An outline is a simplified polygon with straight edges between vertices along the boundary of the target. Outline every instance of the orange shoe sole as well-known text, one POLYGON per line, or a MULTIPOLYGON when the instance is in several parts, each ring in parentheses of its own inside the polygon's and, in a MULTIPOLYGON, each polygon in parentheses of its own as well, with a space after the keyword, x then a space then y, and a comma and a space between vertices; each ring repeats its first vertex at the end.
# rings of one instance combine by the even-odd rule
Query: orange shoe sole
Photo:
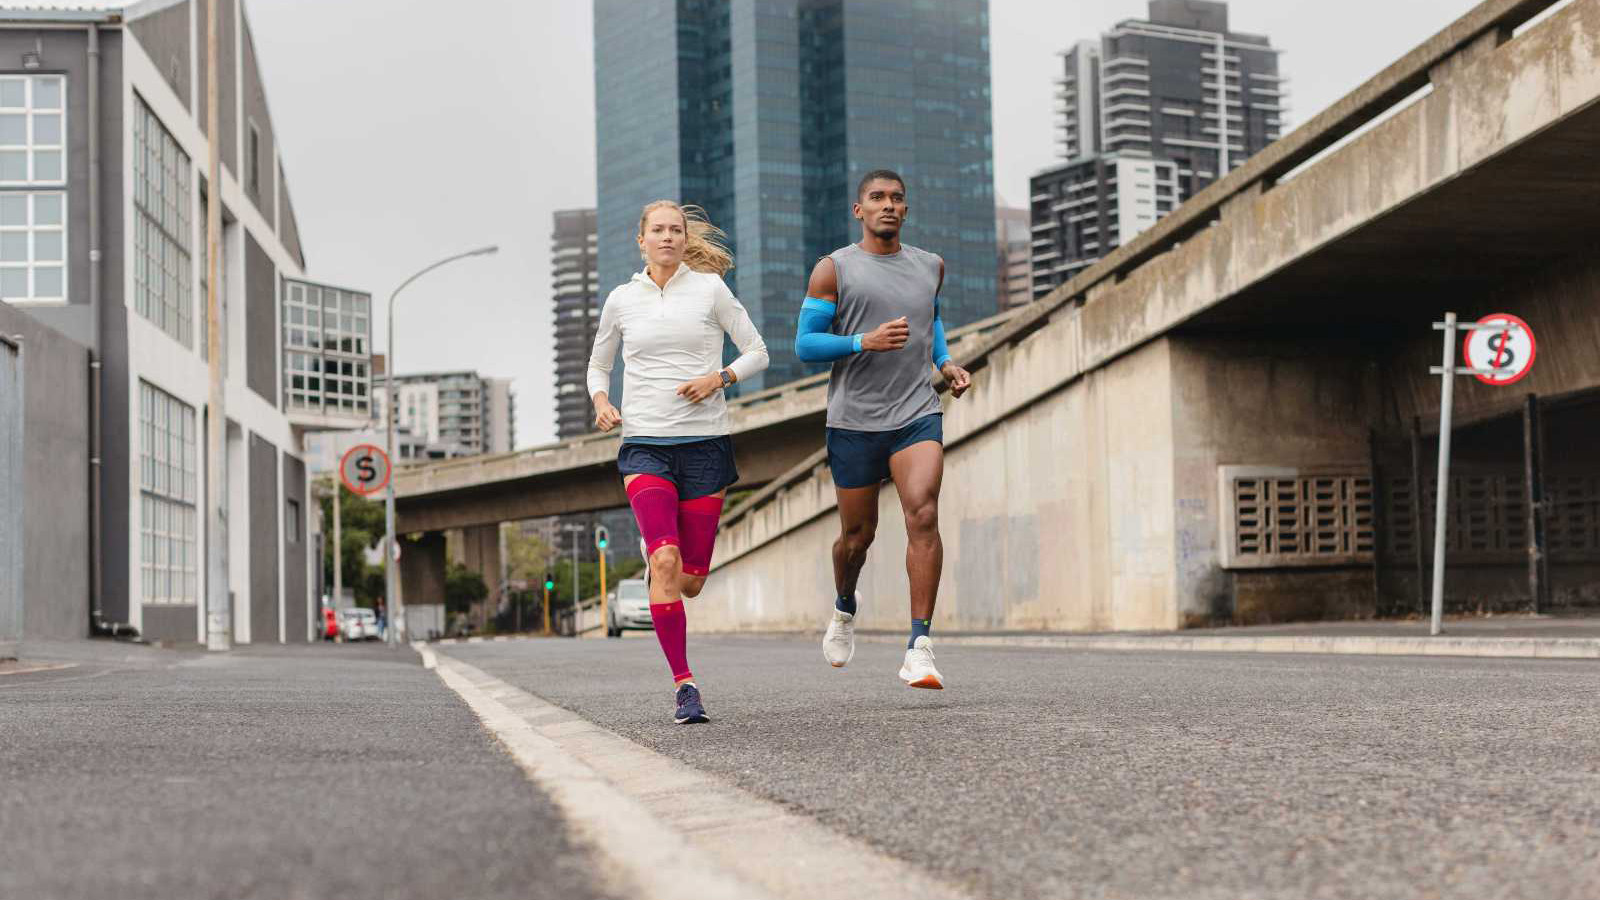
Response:
POLYGON ((938 679, 928 676, 913 682, 908 682, 908 686, 916 688, 939 690, 943 690, 944 686, 938 679))

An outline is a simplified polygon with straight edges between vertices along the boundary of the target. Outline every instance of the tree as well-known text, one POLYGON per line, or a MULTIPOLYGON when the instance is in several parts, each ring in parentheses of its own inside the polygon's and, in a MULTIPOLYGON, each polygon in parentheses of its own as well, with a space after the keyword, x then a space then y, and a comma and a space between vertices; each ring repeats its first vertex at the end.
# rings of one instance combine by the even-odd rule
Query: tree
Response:
MULTIPOLYGON (((339 481, 338 489, 341 493, 341 563, 343 584, 354 592, 358 605, 371 607, 384 591, 383 567, 367 564, 364 551, 376 546, 386 533, 385 511, 382 503, 366 499, 352 492, 339 481)), ((333 508, 332 485, 325 481, 320 504, 324 523, 323 567, 324 581, 331 594, 333 583, 333 508)))
POLYGON ((503 523, 501 527, 505 535, 507 578, 513 581, 521 581, 533 585, 541 581, 553 555, 550 546, 538 535, 524 533, 517 523, 503 523))
POLYGON ((488 596, 489 590, 481 575, 465 566, 452 562, 447 564, 445 594, 445 604, 448 611, 454 613, 464 613, 470 610, 472 606, 488 596))

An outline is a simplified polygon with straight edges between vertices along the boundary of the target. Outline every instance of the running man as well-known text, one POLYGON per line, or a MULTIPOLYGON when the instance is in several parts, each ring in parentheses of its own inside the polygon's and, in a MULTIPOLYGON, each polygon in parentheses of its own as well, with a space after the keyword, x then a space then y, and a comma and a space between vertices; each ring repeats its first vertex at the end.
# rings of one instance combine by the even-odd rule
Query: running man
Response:
POLYGON ((856 584, 877 527, 879 493, 883 480, 893 479, 905 519, 911 626, 900 678, 912 687, 943 689, 943 678, 935 667, 930 632, 944 552, 938 528, 938 498, 943 474, 942 411, 931 377, 936 368, 957 399, 971 386, 970 374, 951 360, 937 301, 944 277, 944 262, 938 255, 901 243, 899 235, 908 211, 904 179, 891 170, 875 170, 861 179, 852 215, 862 223, 862 239, 821 259, 813 269, 797 327, 796 355, 805 362, 832 362, 826 425, 828 460, 836 487, 841 532, 831 551, 837 599, 822 642, 825 659, 836 668, 847 664, 854 652, 853 624, 860 600, 856 584))
POLYGON ((602 310, 586 378, 601 432, 624 427, 617 464, 646 549, 651 619, 674 680, 676 724, 710 721, 687 661, 684 599, 699 596, 707 577, 726 489, 738 480, 723 389, 766 369, 769 352, 746 312, 722 279, 734 262, 721 240, 722 232, 709 223, 698 208, 661 200, 643 207, 636 239, 647 267, 610 293, 602 310), (619 412, 608 397, 610 374, 619 345, 625 361, 623 412, 619 412), (742 354, 725 368, 720 366, 724 332, 731 337, 742 354))

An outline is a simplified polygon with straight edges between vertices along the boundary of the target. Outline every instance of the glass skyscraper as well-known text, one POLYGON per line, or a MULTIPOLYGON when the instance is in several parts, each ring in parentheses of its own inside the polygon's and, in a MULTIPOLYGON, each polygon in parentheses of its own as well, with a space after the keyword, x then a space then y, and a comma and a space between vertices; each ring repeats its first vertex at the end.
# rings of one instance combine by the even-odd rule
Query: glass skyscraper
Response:
POLYGON ((995 312, 996 277, 987 0, 595 0, 599 269, 602 295, 642 268, 635 238, 640 207, 660 197, 700 205, 729 236, 737 266, 726 278, 766 339, 773 362, 760 381, 743 387, 748 392, 815 372, 792 353, 795 319, 816 259, 860 237, 850 210, 857 180, 873 168, 892 168, 905 176, 911 209, 903 239, 945 257, 947 272, 941 303, 948 326, 955 327, 995 312))

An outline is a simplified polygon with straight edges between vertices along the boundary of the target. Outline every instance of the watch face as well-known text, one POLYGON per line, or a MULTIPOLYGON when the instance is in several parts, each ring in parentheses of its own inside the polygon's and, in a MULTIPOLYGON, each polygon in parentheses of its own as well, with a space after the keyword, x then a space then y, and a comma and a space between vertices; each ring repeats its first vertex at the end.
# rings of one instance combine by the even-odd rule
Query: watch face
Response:
POLYGON ((725 370, 720 372, 721 381, 724 387, 728 385, 732 382, 731 375, 725 370))

